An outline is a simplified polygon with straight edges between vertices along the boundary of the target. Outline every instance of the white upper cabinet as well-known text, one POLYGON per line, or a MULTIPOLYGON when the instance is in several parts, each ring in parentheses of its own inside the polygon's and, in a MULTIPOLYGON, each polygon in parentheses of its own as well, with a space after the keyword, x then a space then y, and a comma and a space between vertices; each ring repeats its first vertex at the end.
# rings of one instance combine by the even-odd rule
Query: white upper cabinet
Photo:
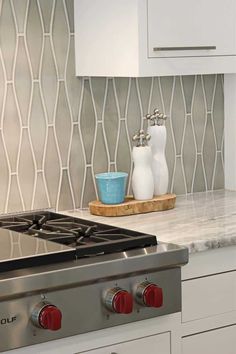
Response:
POLYGON ((236 72, 236 0, 75 0, 75 39, 76 61, 76 75, 81 76, 154 76, 208 73, 229 73, 236 72))

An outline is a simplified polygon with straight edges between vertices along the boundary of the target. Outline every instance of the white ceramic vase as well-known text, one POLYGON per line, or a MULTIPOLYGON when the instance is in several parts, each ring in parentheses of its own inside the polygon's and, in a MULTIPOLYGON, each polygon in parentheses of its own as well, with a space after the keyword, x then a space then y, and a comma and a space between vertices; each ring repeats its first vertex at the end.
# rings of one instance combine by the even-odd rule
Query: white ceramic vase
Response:
POLYGON ((151 148, 152 152, 152 167, 154 182, 154 195, 162 195, 167 193, 168 189, 169 178, 169 174, 165 155, 166 141, 167 134, 166 133, 166 127, 162 125, 148 126, 148 133, 152 137, 148 143, 151 148))
POLYGON ((134 168, 132 176, 132 187, 135 200, 147 200, 153 198, 154 190, 154 181, 152 171, 152 154, 150 146, 137 146, 139 147, 133 147, 132 157, 133 155, 134 168))

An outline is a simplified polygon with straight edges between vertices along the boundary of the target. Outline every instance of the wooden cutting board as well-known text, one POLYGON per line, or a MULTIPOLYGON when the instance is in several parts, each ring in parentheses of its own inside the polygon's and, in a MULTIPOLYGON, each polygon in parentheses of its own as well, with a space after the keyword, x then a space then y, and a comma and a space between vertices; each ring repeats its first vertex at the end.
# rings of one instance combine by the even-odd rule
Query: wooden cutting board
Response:
POLYGON ((118 204, 111 204, 113 205, 103 204, 97 200, 89 203, 89 209, 91 214, 101 216, 108 216, 112 217, 117 216, 125 216, 144 213, 162 211, 172 209, 175 207, 176 195, 174 194, 166 194, 161 196, 157 196, 150 200, 140 201, 135 199, 131 196, 127 196, 124 203, 118 204))

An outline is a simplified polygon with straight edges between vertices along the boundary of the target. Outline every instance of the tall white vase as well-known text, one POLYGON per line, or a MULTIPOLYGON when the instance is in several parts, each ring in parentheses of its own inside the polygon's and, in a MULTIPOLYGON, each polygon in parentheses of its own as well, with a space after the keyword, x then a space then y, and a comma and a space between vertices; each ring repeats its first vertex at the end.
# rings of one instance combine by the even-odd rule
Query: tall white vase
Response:
POLYGON ((169 174, 165 155, 166 141, 166 127, 162 125, 160 126, 158 125, 148 126, 148 133, 152 137, 148 143, 151 148, 152 152, 152 168, 154 180, 154 195, 159 195, 166 194, 168 190, 169 174))
POLYGON ((133 156, 134 168, 132 178, 132 187, 135 200, 147 200, 153 198, 154 190, 154 181, 152 171, 152 154, 150 146, 139 146, 137 147, 133 147, 132 156, 133 156))

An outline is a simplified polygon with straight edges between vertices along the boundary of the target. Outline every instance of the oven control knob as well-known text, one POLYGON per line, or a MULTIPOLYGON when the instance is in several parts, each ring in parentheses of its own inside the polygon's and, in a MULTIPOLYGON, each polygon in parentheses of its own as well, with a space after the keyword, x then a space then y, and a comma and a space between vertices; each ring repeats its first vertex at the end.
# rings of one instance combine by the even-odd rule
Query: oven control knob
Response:
POLYGON ((144 306, 158 308, 162 306, 163 304, 163 289, 156 285, 156 284, 146 281, 141 283, 137 286, 136 293, 136 301, 140 304, 144 306))
POLYGON ((121 288, 118 287, 107 290, 104 297, 104 303, 108 310, 109 310, 116 313, 123 314, 128 314, 132 312, 133 308, 133 298, 131 294, 127 291, 121 288))
POLYGON ((42 303, 44 304, 39 304, 33 311, 32 316, 32 320, 35 325, 40 328, 55 331, 61 329, 62 315, 61 311, 55 306, 49 303, 42 303))

